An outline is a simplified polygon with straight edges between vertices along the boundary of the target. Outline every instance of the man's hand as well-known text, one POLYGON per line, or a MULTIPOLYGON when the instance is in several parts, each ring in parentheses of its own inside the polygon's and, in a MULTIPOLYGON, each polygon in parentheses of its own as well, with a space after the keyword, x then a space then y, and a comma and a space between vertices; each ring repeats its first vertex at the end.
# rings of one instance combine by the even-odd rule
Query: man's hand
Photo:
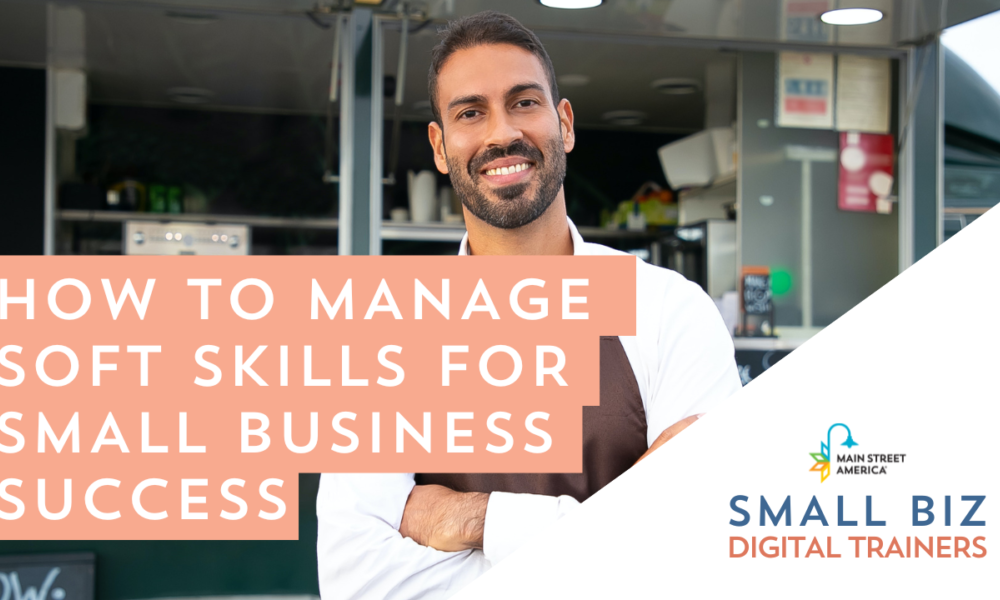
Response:
POLYGON ((403 537, 409 537, 419 544, 443 551, 451 552, 482 548, 484 526, 489 493, 463 493, 454 491, 439 485, 417 485, 412 490, 406 503, 399 531, 403 537))
POLYGON ((681 420, 664 430, 657 438, 645 453, 637 460, 636 464, 648 456, 654 451, 699 419, 703 414, 693 415, 681 420))

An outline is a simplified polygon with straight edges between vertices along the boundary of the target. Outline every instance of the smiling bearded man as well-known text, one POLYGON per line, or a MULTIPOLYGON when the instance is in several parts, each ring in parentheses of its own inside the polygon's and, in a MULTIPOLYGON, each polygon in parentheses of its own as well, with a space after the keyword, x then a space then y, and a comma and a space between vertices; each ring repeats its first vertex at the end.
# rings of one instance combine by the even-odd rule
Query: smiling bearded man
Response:
POLYGON ((455 158, 449 157, 447 161, 452 183, 464 206, 477 218, 494 227, 502 229, 515 229, 531 223, 544 213, 556 198, 565 177, 566 159, 561 140, 553 139, 547 142, 545 155, 536 148, 520 140, 513 142, 505 148, 488 148, 470 162, 466 169, 462 169, 455 158), (475 181, 485 177, 515 179, 492 192, 498 198, 499 202, 491 202, 487 197, 491 192, 481 188, 475 181), (539 178, 535 187, 520 174, 533 169, 539 178))
MULTIPOLYGON (((322 598, 447 598, 696 420, 704 412, 740 388, 732 342, 712 301, 701 289, 678 274, 636 260, 636 336, 600 338, 600 406, 583 408, 583 472, 560 474, 323 474, 317 504, 319 523, 318 558, 322 598)), ((567 156, 575 145, 574 116, 569 100, 559 98, 553 65, 538 38, 510 16, 487 11, 448 24, 432 54, 428 91, 435 119, 427 128, 438 170, 449 175, 463 204, 467 231, 459 254, 500 255, 613 255, 621 252, 585 242, 567 216, 563 186, 567 156)))

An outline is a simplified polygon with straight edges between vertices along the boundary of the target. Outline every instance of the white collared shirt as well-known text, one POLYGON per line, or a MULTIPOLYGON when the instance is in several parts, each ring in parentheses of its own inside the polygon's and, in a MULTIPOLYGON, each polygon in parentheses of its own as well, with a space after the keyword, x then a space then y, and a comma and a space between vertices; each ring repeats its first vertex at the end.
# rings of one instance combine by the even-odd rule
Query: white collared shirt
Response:
MULTIPOLYGON (((319 583, 322 599, 386 598, 391 600, 447 598, 518 548, 541 530, 579 505, 575 498, 493 492, 489 498, 484 529, 484 549, 450 553, 424 547, 398 533, 404 507, 414 483, 414 473, 404 474, 322 474, 317 502, 319 583)), ((635 375, 647 419, 647 444, 651 444, 664 429, 689 415, 703 413, 741 388, 735 362, 733 343, 712 300, 700 288, 677 273, 650 265, 636 258, 636 336, 619 337, 635 375)), ((572 221, 568 221, 575 255, 621 255, 620 251, 584 241, 572 221)), ((468 234, 462 240, 459 255, 468 255, 468 234)))

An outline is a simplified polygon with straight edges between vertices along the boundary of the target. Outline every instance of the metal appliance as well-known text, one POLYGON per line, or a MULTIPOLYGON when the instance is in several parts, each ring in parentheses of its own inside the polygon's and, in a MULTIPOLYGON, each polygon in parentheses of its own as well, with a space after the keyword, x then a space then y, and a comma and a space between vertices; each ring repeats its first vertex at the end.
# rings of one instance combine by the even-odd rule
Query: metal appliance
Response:
POLYGON ((129 220, 124 223, 123 242, 123 255, 187 255, 232 256, 248 255, 250 247, 250 231, 248 225, 218 224, 138 220, 129 220))
POLYGON ((680 273, 690 280, 697 283, 713 298, 720 298, 726 292, 737 291, 737 258, 736 221, 714 219, 677 227, 672 236, 667 239, 663 250, 665 266, 680 273))

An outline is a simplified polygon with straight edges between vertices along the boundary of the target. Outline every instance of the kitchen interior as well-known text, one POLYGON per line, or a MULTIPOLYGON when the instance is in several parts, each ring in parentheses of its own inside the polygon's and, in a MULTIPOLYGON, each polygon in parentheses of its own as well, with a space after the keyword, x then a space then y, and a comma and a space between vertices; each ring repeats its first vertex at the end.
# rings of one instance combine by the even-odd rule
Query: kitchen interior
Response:
MULTIPOLYGON (((372 254, 454 254, 464 231, 460 204, 444 175, 436 171, 425 131, 430 117, 426 77, 437 28, 449 18, 492 8, 508 10, 538 32, 554 63, 561 93, 574 104, 578 142, 569 157, 565 187, 568 210, 585 239, 625 250, 698 281, 716 301, 740 349, 782 356, 898 273, 898 210, 882 214, 837 210, 837 130, 781 127, 775 115, 778 52, 765 50, 767 39, 778 50, 782 41, 848 51, 852 46, 884 67, 881 80, 884 134, 896 134, 899 118, 897 24, 890 18, 851 29, 821 22, 810 3, 766 3, 772 14, 739 13, 739 3, 718 1, 715 11, 698 2, 616 2, 581 11, 558 10, 533 2, 388 2, 372 5, 369 37, 352 36, 353 14, 364 3, 231 1, 213 3, 84 1, 53 5, 46 16, 61 69, 56 72, 57 115, 67 121, 55 128, 53 253, 59 254, 348 254, 342 206, 354 204, 345 192, 341 170, 357 163, 357 114, 347 114, 347 104, 384 115, 367 142, 381 164, 381 199, 372 254), (740 274, 743 265, 763 265, 773 271, 763 318, 741 319, 740 274), (363 107, 347 88, 358 76, 374 82, 363 107), (803 162, 783 150, 800 146, 824 156, 803 162), (811 187, 812 225, 802 214, 803 185, 811 187), (721 41, 728 36, 754 40, 759 52, 721 41), (804 163, 810 163, 812 181, 802 182, 804 163)), ((744 367, 745 381, 758 373, 744 367)))
MULTIPOLYGON (((431 117, 426 81, 437 29, 450 19, 488 9, 507 11, 538 33, 553 61, 561 95, 573 103, 578 144, 568 158, 565 186, 568 213, 586 240, 612 246, 684 275, 712 295, 732 334, 744 383, 753 379, 1000 200, 1000 104, 935 37, 945 28, 1000 8, 1000 2, 955 3, 872 0, 850 3, 880 12, 873 23, 839 25, 819 17, 846 4, 837 0, 588 0, 595 7, 569 11, 554 7, 572 0, 381 0, 82 0, 53 3, 0 0, 0 86, 24 92, 0 103, 0 114, 41 97, 46 135, 44 170, 44 211, 23 206, 40 224, 37 235, 7 219, 10 235, 30 238, 19 252, 67 255, 454 255, 464 232, 461 207, 446 177, 436 171, 426 132, 431 117), (962 84, 976 89, 976 110, 949 110, 952 96, 970 102, 962 84), (863 172, 861 198, 849 186, 863 172)), ((301 540, 286 556, 263 550, 249 560, 287 564, 286 576, 255 575, 234 584, 224 566, 188 587, 202 591, 314 593, 307 572, 316 520, 304 504, 301 540)), ((190 552, 243 553, 233 542, 160 545, 97 544, 61 544, 60 549, 104 547, 120 574, 134 561, 180 560, 190 552)), ((155 590, 189 589, 145 567, 99 589, 101 598, 136 598, 155 590)), ((39 119, 33 103, 17 120, 39 119)), ((3 200, 14 216, 21 199, 3 200)), ((23 147, 5 146, 13 162, 23 147)), ((311 503, 308 480, 299 498, 311 503)))

